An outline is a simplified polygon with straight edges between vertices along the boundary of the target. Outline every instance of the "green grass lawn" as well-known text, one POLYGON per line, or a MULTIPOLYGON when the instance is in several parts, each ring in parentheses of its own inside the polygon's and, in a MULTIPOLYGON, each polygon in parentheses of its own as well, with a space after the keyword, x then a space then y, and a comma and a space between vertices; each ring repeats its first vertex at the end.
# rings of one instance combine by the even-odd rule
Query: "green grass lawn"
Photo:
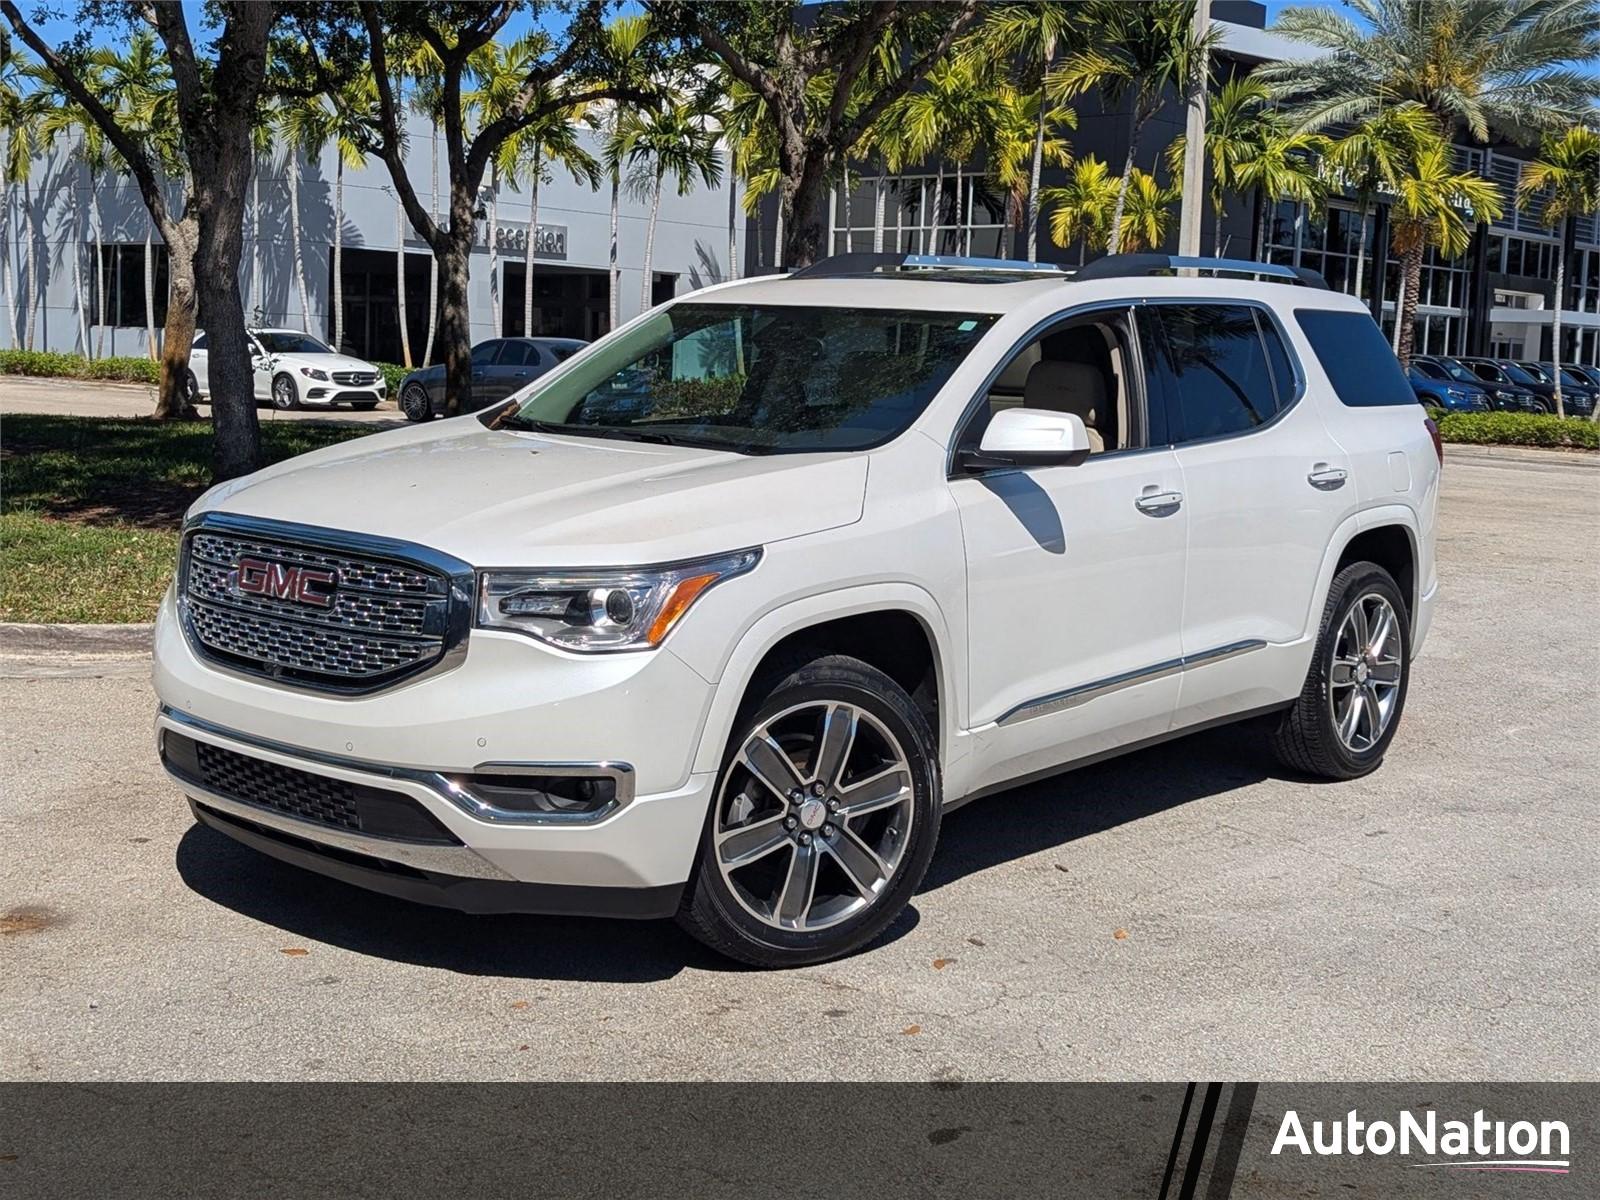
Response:
MULTIPOLYGON (((183 512, 210 482, 210 423, 19 415, 0 417, 0 621, 96 623, 150 621, 175 564, 178 526, 183 512)), ((263 423, 261 433, 268 463, 376 431, 370 426, 299 421, 263 423)))

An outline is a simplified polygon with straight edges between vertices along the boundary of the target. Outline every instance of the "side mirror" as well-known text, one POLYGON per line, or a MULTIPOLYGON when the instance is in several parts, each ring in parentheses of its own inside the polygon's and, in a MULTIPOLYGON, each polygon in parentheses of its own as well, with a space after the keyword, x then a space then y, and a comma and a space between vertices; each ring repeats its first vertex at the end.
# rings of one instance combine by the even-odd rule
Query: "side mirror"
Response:
POLYGON ((1040 409, 1013 408, 999 410, 991 419, 978 448, 960 451, 958 461, 964 469, 973 472, 1029 466, 1078 465, 1088 457, 1091 448, 1084 421, 1076 414, 1040 409))

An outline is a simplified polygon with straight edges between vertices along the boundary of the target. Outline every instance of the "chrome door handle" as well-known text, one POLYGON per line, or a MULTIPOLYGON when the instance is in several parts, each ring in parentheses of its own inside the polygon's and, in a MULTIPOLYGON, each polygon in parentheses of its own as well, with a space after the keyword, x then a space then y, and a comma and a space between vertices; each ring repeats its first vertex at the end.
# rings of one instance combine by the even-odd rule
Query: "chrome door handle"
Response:
POLYGON ((1308 482, 1314 487, 1320 490, 1331 491, 1341 488, 1346 482, 1349 473, 1343 469, 1330 467, 1325 463, 1317 463, 1307 478, 1308 482))
POLYGON ((1177 492, 1145 493, 1134 501, 1136 508, 1147 515, 1159 517, 1169 515, 1180 508, 1183 500, 1182 494, 1177 492))

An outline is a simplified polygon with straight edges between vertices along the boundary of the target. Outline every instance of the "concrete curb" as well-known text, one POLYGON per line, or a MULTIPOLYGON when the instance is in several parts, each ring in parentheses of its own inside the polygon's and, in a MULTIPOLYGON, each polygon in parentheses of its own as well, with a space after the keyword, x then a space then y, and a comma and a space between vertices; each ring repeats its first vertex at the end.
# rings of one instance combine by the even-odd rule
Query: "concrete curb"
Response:
POLYGON ((0 655, 22 655, 56 651, 78 654, 142 654, 151 651, 153 624, 56 624, 0 623, 0 655))
POLYGON ((1455 443, 1446 441, 1444 445, 1446 464, 1452 458, 1494 460, 1505 462, 1531 463, 1600 469, 1600 452, 1582 449, 1488 445, 1469 443, 1455 443))

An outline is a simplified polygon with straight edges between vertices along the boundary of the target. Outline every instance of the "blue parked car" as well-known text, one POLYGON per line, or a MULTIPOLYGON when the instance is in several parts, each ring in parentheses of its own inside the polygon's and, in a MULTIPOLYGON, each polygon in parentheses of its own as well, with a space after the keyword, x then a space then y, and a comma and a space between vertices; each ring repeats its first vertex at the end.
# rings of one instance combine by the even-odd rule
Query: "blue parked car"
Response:
POLYGON ((1453 378, 1443 367, 1429 359, 1414 358, 1408 373, 1408 379, 1420 403, 1454 412, 1482 412, 1492 410, 1492 402, 1485 388, 1476 383, 1470 383, 1453 378))

